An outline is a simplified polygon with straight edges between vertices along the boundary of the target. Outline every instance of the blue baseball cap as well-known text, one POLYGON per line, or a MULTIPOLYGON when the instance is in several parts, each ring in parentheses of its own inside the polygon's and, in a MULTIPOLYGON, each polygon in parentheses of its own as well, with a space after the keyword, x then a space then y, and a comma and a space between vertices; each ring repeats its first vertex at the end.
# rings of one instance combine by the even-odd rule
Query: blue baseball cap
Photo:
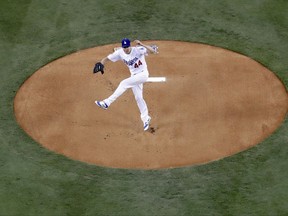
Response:
POLYGON ((130 47, 130 40, 128 38, 124 38, 122 41, 122 46, 123 48, 127 48, 130 47))

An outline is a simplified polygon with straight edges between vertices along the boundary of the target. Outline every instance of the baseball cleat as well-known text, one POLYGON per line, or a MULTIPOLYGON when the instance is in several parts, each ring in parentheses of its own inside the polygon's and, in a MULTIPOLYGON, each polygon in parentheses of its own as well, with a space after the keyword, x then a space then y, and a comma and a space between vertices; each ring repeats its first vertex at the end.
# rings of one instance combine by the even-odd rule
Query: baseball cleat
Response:
POLYGON ((100 107, 101 108, 105 109, 105 111, 108 107, 108 105, 103 101, 95 101, 96 105, 100 107))
POLYGON ((151 120, 151 117, 147 118, 149 119, 144 123, 144 131, 147 131, 149 129, 149 125, 151 120))

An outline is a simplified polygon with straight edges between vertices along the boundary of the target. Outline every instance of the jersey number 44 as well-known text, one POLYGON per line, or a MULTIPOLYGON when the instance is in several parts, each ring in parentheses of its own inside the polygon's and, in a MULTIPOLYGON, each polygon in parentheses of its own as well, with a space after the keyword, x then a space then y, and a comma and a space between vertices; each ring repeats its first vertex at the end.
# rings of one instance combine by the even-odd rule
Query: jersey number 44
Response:
POLYGON ((139 60, 137 64, 137 62, 134 64, 134 68, 138 68, 141 64, 142 66, 142 62, 139 60))

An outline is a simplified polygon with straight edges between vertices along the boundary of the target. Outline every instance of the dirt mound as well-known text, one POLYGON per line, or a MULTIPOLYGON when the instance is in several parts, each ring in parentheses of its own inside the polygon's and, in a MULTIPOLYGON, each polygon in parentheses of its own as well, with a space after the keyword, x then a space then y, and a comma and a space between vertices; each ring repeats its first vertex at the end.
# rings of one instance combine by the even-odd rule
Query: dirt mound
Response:
POLYGON ((158 45, 160 54, 147 56, 147 60, 150 76, 157 76, 166 77, 166 82, 156 83, 145 83, 144 88, 144 96, 152 118, 150 132, 144 132, 135 100, 130 90, 125 93, 105 111, 95 105, 94 101, 103 99, 110 95, 116 88, 121 80, 130 75, 127 69, 122 62, 108 63, 105 67, 106 71, 104 75, 99 74, 93 75, 92 70, 96 62, 111 52, 112 48, 120 44, 115 44, 83 50, 64 57, 52 62, 38 70, 22 85, 15 98, 15 112, 16 118, 22 128, 35 140, 50 150, 66 155, 70 158, 102 166, 121 168, 155 169, 186 166, 204 163, 226 157, 256 145, 272 133, 281 124, 287 112, 288 102, 286 89, 273 73, 252 59, 236 53, 216 47, 200 44, 170 41, 145 41, 158 45))

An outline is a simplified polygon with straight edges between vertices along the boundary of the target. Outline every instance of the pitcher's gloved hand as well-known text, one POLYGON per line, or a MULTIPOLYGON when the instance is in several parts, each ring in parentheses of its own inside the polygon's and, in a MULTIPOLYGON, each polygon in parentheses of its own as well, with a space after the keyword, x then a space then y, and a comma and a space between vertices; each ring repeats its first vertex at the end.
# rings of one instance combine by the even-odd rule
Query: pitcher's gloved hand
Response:
POLYGON ((93 68, 93 73, 101 72, 101 74, 104 74, 104 66, 101 62, 97 62, 95 65, 94 70, 93 68))

